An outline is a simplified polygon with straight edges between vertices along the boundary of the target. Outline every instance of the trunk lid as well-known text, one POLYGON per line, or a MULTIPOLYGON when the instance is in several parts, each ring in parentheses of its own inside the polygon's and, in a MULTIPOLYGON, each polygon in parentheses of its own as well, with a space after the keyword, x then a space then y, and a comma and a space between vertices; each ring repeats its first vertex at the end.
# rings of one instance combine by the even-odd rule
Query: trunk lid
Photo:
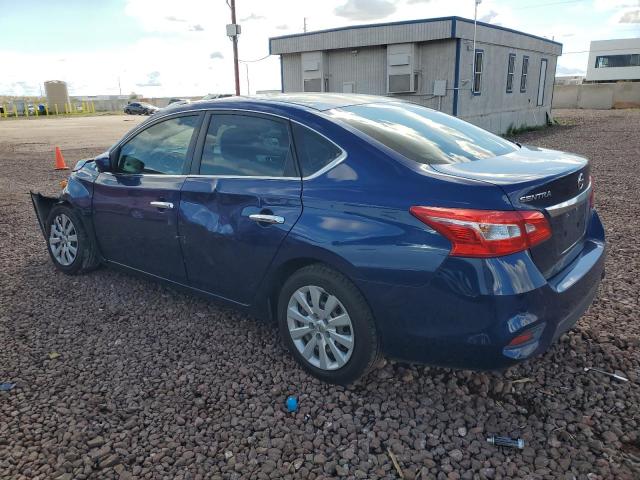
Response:
POLYGON ((562 152, 532 147, 523 147, 519 150, 505 155, 471 162, 450 164, 436 164, 431 166, 437 171, 459 177, 484 181, 499 186, 505 193, 516 210, 541 210, 545 212, 552 230, 552 238, 529 250, 533 260, 546 278, 551 277, 575 258, 582 248, 590 210, 589 202, 590 178, 588 161, 582 157, 562 152))

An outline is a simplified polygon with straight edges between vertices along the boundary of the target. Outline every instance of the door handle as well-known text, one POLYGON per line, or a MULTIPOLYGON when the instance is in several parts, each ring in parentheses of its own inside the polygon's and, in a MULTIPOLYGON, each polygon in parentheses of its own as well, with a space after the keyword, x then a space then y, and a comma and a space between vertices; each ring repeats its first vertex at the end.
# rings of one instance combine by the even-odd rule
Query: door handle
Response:
POLYGON ((173 209, 174 207, 173 203, 169 202, 157 201, 151 201, 149 205, 154 206, 161 209, 173 209))
POLYGON ((259 223, 274 224, 282 224, 285 222, 285 218, 281 216, 265 214, 252 214, 248 216, 250 219, 259 223))

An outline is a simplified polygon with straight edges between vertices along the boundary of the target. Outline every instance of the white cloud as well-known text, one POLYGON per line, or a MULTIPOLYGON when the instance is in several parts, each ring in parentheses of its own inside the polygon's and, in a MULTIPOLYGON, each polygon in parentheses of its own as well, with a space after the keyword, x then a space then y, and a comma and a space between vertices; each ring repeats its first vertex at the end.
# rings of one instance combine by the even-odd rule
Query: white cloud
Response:
POLYGON ((338 16, 357 21, 362 20, 374 20, 383 19, 394 13, 396 10, 395 4, 387 0, 346 0, 346 3, 335 8, 334 13, 338 16))
POLYGON ((252 14, 249 15, 245 17, 239 19, 241 23, 242 22, 243 22, 255 20, 261 20, 266 18, 266 17, 252 13, 252 14))
POLYGON ((628 11, 623 14, 620 18, 619 22, 622 23, 631 23, 640 24, 640 10, 636 10, 634 11, 628 11))

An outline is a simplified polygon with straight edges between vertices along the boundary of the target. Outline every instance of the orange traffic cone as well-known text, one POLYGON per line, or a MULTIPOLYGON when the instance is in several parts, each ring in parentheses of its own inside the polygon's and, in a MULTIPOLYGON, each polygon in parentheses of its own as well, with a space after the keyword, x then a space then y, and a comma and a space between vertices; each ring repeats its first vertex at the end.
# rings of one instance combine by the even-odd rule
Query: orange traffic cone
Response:
POLYGON ((69 168, 66 164, 64 158, 60 149, 57 145, 55 148, 55 169, 58 170, 65 170, 69 168))

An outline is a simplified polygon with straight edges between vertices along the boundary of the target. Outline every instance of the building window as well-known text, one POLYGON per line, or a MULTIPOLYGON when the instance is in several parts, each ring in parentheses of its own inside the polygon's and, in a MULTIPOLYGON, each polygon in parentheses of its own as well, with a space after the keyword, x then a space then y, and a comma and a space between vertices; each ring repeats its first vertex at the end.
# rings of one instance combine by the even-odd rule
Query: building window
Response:
POLYGON ((474 73, 472 90, 472 93, 479 95, 481 91, 482 78, 483 66, 483 50, 475 50, 474 73))
POLYGON ((640 54, 623 54, 621 55, 612 55, 598 56, 596 57, 595 68, 623 67, 635 67, 640 66, 640 54))
POLYGON ((529 63, 529 59, 528 55, 523 57, 522 68, 521 80, 520 87, 520 91, 522 92, 526 92, 527 86, 528 67, 529 63))
POLYGON ((510 94, 513 90, 513 81, 514 77, 515 65, 516 54, 509 54, 508 61, 507 77, 506 92, 510 94))

